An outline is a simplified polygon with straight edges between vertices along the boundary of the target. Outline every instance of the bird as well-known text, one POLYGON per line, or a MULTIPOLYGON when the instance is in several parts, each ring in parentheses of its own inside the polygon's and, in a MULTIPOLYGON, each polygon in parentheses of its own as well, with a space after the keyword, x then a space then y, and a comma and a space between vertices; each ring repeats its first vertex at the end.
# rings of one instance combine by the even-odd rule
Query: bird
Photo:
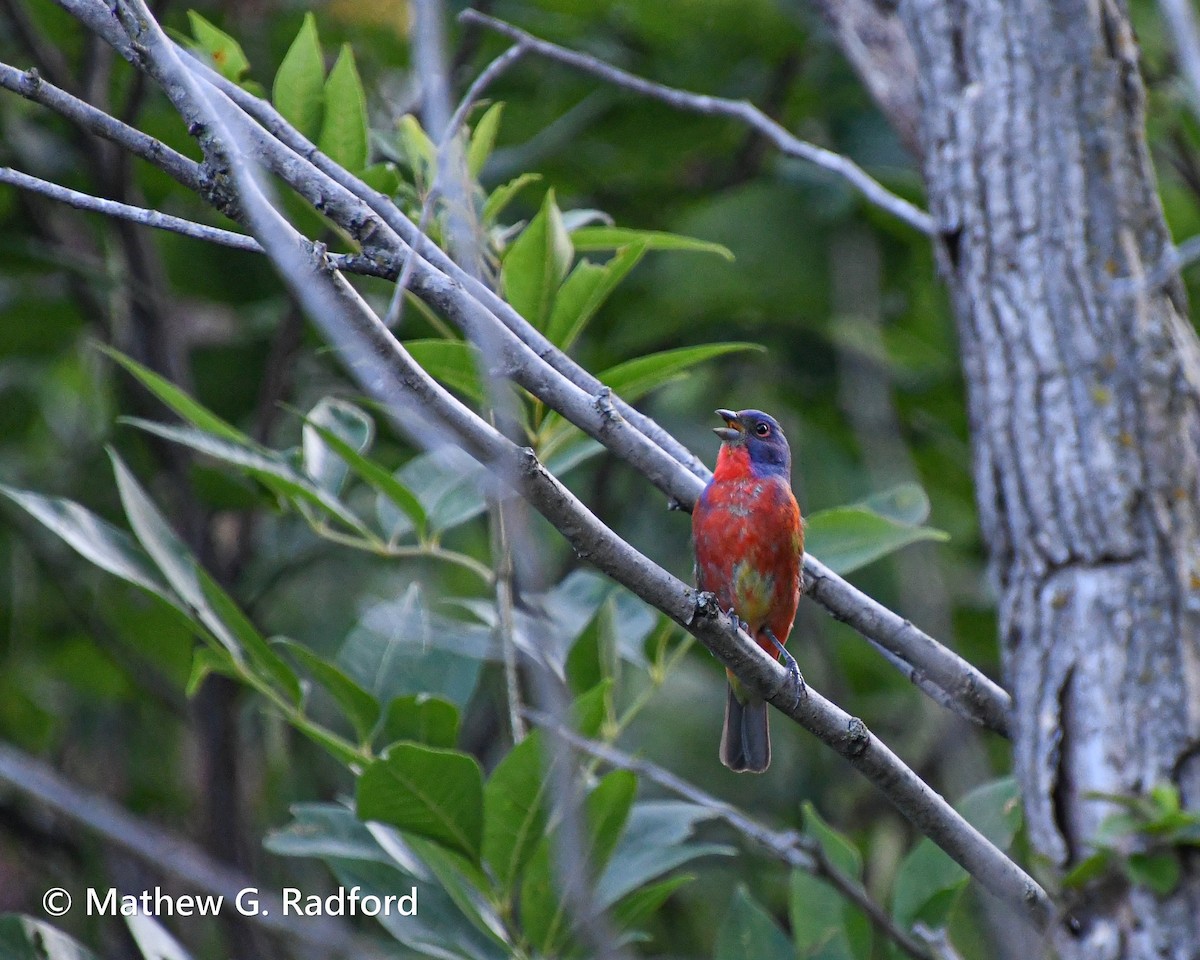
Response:
MULTIPOLYGON (((721 608, 773 657, 782 656, 800 692, 805 688, 794 658, 783 648, 792 628, 802 588, 804 529, 801 513, 790 484, 791 456, 789 443, 775 418, 756 409, 737 411, 717 409, 726 426, 713 429, 722 441, 713 475, 695 504, 692 520, 698 590, 714 593, 721 608)), ((734 674, 727 669, 728 689, 719 758, 732 771, 761 773, 769 767, 771 755, 766 701, 747 691, 734 674)))

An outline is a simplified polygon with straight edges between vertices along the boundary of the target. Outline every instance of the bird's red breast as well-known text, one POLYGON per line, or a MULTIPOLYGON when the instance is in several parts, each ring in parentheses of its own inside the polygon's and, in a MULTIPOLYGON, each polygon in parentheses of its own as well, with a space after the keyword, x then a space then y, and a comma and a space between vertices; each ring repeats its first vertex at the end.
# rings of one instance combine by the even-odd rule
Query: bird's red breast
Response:
POLYGON ((766 651, 776 654, 771 642, 757 635, 764 626, 784 643, 792 627, 800 595, 803 530, 800 512, 785 474, 758 469, 744 446, 722 445, 713 478, 699 499, 692 516, 699 589, 714 592, 723 610, 734 609, 766 651))

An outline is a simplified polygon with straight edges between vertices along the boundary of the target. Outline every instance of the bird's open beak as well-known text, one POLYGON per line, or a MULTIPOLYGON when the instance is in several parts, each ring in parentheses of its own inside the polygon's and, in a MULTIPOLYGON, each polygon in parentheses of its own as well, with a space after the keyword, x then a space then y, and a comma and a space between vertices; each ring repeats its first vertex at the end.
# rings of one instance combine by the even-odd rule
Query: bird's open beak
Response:
POLYGON ((745 429, 736 412, 725 409, 719 409, 715 412, 726 422, 727 426, 718 428, 714 428, 714 432, 722 441, 731 443, 736 442, 743 438, 745 429))

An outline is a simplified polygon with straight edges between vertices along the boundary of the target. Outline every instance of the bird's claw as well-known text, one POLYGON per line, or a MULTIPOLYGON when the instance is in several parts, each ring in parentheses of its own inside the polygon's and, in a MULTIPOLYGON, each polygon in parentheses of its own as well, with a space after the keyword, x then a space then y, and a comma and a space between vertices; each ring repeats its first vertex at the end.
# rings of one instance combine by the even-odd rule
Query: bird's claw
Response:
POLYGON ((748 622, 740 618, 732 607, 727 612, 735 631, 744 631, 749 632, 749 626, 748 622))
POLYGON ((764 633, 774 645, 787 670, 796 693, 793 704, 793 710, 807 695, 807 687, 796 660, 786 649, 770 629, 764 629, 764 633))

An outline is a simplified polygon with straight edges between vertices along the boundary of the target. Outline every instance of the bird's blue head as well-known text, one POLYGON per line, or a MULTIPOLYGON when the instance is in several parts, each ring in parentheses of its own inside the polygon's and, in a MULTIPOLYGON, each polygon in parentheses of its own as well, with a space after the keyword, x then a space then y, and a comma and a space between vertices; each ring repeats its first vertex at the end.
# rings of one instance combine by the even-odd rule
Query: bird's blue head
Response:
POLYGON ((731 451, 741 447, 745 449, 752 468, 757 475, 775 475, 790 476, 791 458, 789 444, 777 421, 769 415, 758 410, 750 409, 737 412, 719 408, 716 412, 725 422, 727 426, 713 429, 731 451))

